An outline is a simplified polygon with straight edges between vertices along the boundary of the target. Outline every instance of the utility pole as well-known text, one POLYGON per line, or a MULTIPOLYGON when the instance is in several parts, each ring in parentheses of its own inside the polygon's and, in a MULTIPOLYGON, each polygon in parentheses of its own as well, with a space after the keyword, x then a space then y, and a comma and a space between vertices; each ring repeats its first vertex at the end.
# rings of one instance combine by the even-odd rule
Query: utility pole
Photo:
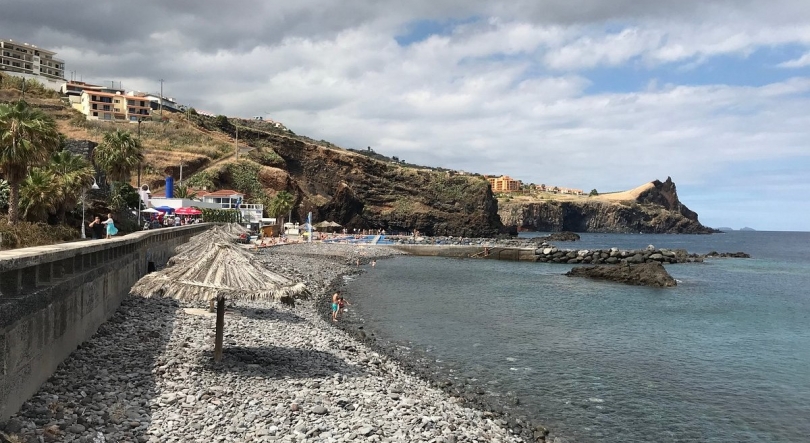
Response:
POLYGON ((183 162, 181 159, 180 166, 180 170, 179 174, 178 187, 182 185, 183 171, 183 162))
MULTIPOLYGON (((140 131, 142 119, 142 117, 138 117, 137 126, 137 137, 139 144, 140 142, 140 131)), ((137 184, 139 189, 140 189, 141 183, 141 163, 139 163, 138 168, 137 184)))
POLYGON ((164 80, 160 79, 160 105, 160 116, 162 122, 163 114, 163 84, 164 80))
POLYGON ((235 159, 238 160, 239 149, 238 146, 238 126, 235 126, 236 131, 235 142, 235 159))

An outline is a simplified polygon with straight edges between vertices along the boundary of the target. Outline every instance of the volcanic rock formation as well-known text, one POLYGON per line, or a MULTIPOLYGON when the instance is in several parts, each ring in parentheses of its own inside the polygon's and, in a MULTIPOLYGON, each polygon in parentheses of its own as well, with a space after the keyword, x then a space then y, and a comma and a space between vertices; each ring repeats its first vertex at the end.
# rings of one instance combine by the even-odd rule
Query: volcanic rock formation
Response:
POLYGON ((704 234, 721 232, 702 225, 698 220, 698 215, 689 209, 679 201, 674 182, 668 177, 665 183, 657 180, 639 188, 635 192, 621 193, 627 195, 627 199, 613 198, 609 195, 569 200, 544 200, 527 203, 502 203, 499 212, 502 222, 508 226, 516 226, 518 230, 537 231, 563 231, 619 233, 673 233, 704 234))

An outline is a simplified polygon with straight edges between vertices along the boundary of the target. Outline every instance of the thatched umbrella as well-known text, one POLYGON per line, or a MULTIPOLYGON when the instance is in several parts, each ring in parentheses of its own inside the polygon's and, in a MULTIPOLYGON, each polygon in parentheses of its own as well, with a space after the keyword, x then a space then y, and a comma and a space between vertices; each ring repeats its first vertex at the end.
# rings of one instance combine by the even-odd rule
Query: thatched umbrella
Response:
POLYGON ((214 243, 220 242, 227 243, 234 243, 239 233, 239 228, 244 229, 239 225, 231 224, 229 225, 217 225, 206 231, 191 237, 189 241, 175 248, 175 255, 169 260, 168 265, 171 266, 175 264, 182 263, 191 258, 195 258, 199 256, 214 243), (236 229, 231 226, 236 225, 236 229))
POLYGON ((256 300, 273 300, 288 304, 294 304, 294 297, 306 295, 307 289, 303 283, 296 283, 268 269, 240 247, 230 242, 218 241, 216 232, 212 232, 210 240, 206 242, 202 239, 194 239, 197 248, 185 251, 185 258, 159 272, 149 274, 140 279, 132 288, 131 293, 145 297, 160 296, 168 296, 185 301, 216 301, 216 325, 215 361, 219 362, 222 357, 222 342, 224 323, 225 299, 256 300))

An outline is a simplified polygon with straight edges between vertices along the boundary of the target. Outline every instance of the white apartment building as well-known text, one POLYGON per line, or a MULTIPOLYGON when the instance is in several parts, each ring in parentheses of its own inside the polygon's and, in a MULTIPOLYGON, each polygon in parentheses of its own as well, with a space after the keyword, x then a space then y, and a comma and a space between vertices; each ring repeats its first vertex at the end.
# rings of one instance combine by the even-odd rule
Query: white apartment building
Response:
POLYGON ((105 90, 85 89, 81 92, 80 99, 72 99, 71 103, 73 107, 81 112, 90 120, 123 121, 135 122, 150 118, 150 102, 148 98, 119 90, 103 89, 105 90))
POLYGON ((8 39, 0 39, 0 72, 4 72, 10 75, 36 80, 51 89, 60 90, 66 82, 64 78, 64 61, 54 57, 55 52, 43 49, 33 45, 8 39))

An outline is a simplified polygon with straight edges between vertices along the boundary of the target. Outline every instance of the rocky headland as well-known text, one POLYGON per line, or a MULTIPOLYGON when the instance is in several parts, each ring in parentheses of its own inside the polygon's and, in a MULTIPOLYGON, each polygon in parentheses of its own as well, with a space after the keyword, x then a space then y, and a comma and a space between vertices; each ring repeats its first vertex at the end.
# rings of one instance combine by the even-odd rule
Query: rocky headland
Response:
POLYGON ((704 234, 721 232, 702 225, 698 220, 698 215, 679 201, 674 182, 669 177, 663 182, 657 180, 628 192, 570 199, 549 199, 530 201, 500 202, 499 213, 504 226, 514 226, 517 230, 532 231, 558 231, 620 233, 659 233, 704 234))

